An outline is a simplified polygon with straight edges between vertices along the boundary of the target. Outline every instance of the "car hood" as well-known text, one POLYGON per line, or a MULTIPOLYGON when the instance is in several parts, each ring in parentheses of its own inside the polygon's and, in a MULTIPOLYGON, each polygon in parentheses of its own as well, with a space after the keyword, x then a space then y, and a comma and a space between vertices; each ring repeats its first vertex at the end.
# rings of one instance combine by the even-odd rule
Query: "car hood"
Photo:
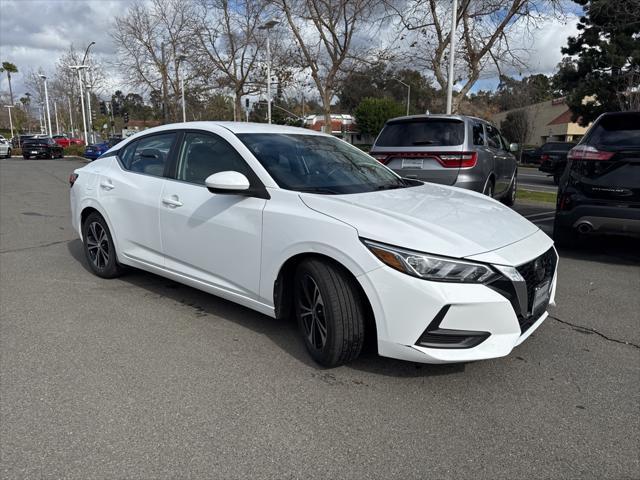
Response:
POLYGON ((425 184, 417 187, 344 195, 324 195, 301 193, 301 199, 309 208, 335 218, 356 228, 360 237, 414 250, 458 258, 476 255, 497 249, 526 238, 539 230, 536 226, 514 211, 500 203, 481 194, 457 188, 433 184, 425 184))

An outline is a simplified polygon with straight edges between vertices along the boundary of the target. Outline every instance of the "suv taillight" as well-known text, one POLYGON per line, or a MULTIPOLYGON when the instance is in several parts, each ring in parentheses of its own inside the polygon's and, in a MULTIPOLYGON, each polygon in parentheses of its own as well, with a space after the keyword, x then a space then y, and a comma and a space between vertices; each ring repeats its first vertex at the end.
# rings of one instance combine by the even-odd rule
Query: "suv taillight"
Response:
POLYGON ((550 159, 550 156, 547 154, 542 154, 540 158, 542 160, 540 161, 545 161, 550 159))
POLYGON ((477 162, 477 152, 465 152, 463 153, 443 153, 434 155, 441 165, 447 168, 470 168, 475 166, 477 162))
POLYGON ((387 163, 388 155, 386 154, 380 154, 370 153, 371 156, 380 162, 380 163, 385 164, 387 163))
POLYGON ((600 151, 595 148, 591 146, 585 145, 578 145, 569 151, 567 158, 570 160, 609 160, 614 154, 614 152, 600 151))

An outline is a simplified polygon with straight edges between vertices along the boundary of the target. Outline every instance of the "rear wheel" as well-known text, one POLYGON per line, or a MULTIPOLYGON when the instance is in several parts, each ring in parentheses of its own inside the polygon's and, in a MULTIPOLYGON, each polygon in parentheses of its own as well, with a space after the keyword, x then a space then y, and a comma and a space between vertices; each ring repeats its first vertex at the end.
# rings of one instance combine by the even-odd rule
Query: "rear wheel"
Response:
POLYGON ((122 268, 118 263, 114 244, 108 227, 103 217, 95 211, 88 216, 83 224, 83 239, 85 255, 91 269, 96 275, 105 278, 113 278, 119 276, 122 272, 122 268))
POLYGON ((492 178, 489 178, 485 186, 484 191, 483 193, 488 196, 492 198, 493 198, 494 190, 494 182, 492 178))
POLYGON ((508 206, 512 206, 515 204, 517 193, 517 172, 516 172, 513 179, 509 189, 505 195, 502 199, 503 203, 508 206))
POLYGON ((361 352, 364 340, 364 312, 361 295, 353 281, 344 271, 329 263, 316 259, 305 261, 299 265, 296 273, 294 290, 295 310, 299 328, 308 351, 315 361, 326 367, 335 367, 355 359, 361 352))
POLYGON ((7 152, 7 154, 6 158, 11 158, 12 152, 10 148, 9 148, 7 152))

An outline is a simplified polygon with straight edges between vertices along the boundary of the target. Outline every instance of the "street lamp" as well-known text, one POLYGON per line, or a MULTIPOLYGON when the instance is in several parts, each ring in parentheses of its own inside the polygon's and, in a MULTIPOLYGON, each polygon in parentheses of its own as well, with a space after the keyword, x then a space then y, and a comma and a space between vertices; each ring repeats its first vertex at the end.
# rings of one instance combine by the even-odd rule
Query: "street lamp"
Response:
POLYGON ((42 74, 38 75, 43 79, 45 93, 46 111, 47 115, 48 133, 49 136, 52 136, 52 132, 51 121, 49 103, 48 95, 47 82, 47 77, 42 74))
POLYGON ((410 98, 411 86, 408 84, 397 78, 393 77, 392 78, 392 79, 407 87, 407 94, 406 111, 406 115, 408 116, 410 112, 410 98))
POLYGON ((269 30, 280 23, 277 19, 272 19, 257 28, 261 30, 266 30, 266 39, 267 61, 267 105, 268 123, 271 124, 272 123, 271 112, 271 64, 270 41, 269 30))
POLYGON ((80 95, 82 115, 83 121, 84 139, 87 146, 89 143, 87 132, 87 126, 86 121, 84 99, 83 88, 81 70, 89 67, 82 65, 76 65, 68 67, 72 69, 77 70, 78 74, 78 78, 80 91, 80 95))
POLYGON ((452 113, 452 102, 453 80, 454 74, 455 52, 455 38, 457 15, 457 0, 452 0, 452 17, 450 37, 450 53, 449 58, 448 81, 447 88, 446 111, 447 115, 452 113))
POLYGON ((28 133, 31 133, 31 109, 30 107, 31 95, 28 91, 24 96, 27 98, 26 107, 27 111, 27 115, 28 133))
MULTIPOLYGON (((88 81, 88 71, 85 71, 84 79, 87 90, 87 97, 88 119, 88 124, 91 128, 89 129, 91 133, 91 142, 93 143, 94 139, 93 138, 92 113, 91 112, 91 94, 90 92, 91 88, 88 81)), ((85 60, 87 59, 90 48, 97 42, 93 41, 87 46, 81 64, 83 66, 88 69, 88 66, 85 66, 85 60)), ((85 140, 88 145, 89 141, 86 136, 86 126, 85 129, 85 140)), ((85 114, 83 105, 83 118, 85 114)))
POLYGON ((11 135, 12 140, 14 136, 13 124, 12 121, 11 108, 15 108, 14 107, 13 105, 5 105, 5 109, 6 107, 8 109, 10 125, 11 135))

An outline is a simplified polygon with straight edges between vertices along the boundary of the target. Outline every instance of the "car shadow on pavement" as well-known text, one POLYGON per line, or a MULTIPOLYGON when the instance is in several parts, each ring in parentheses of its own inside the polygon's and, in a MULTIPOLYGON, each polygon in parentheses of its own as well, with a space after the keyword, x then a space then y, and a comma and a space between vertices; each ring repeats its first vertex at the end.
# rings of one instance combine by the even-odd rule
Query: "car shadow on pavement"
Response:
MULTIPOLYGON (((171 300, 178 304, 191 308, 195 317, 209 316, 213 322, 216 317, 220 317, 266 337, 286 353, 310 368, 320 371, 332 371, 315 363, 309 355, 299 334, 296 322, 292 319, 285 320, 275 319, 216 296, 148 272, 131 268, 115 281, 125 282, 145 290, 156 296, 171 300)), ((421 377, 445 375, 464 371, 464 364, 435 365, 419 364, 382 357, 377 354, 374 346, 367 345, 359 358, 342 368, 352 369, 378 375, 398 377, 421 377)), ((84 255, 82 243, 78 238, 68 242, 67 247, 70 254, 88 272, 93 275, 84 255)))
POLYGON ((617 236, 587 236, 579 239, 575 246, 565 247, 557 247, 560 258, 568 258, 579 260, 604 263, 616 265, 640 265, 640 241, 636 238, 617 236))

